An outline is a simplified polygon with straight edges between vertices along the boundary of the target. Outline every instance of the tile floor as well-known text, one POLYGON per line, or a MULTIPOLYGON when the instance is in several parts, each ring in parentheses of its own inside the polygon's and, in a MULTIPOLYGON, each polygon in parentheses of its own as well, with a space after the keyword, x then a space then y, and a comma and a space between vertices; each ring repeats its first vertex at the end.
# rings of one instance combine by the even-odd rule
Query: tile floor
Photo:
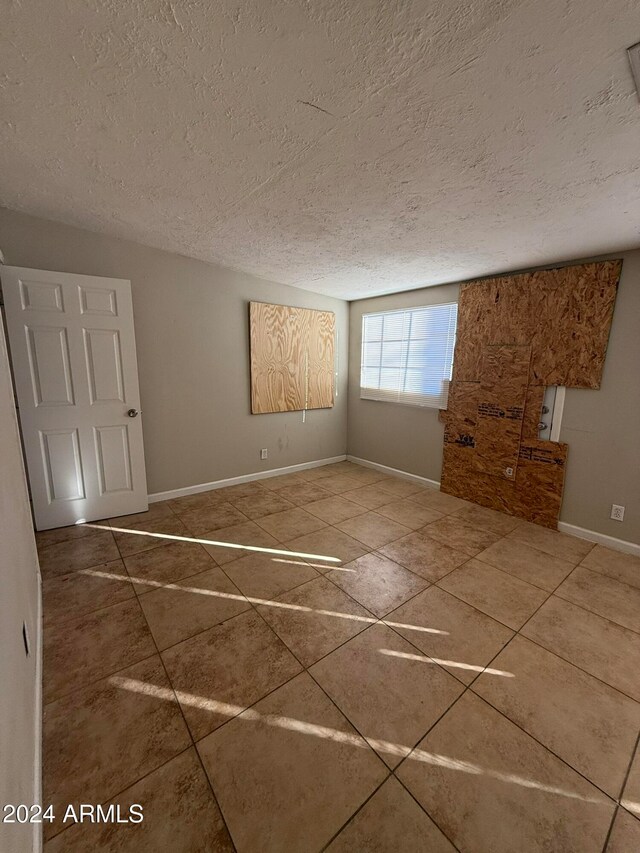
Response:
POLYGON ((345 462, 334 465, 151 505, 148 513, 38 534, 44 597, 44 798, 60 816, 66 804, 143 805, 146 820, 140 825, 45 825, 46 853, 91 851, 283 853, 401 851, 634 853, 640 846, 640 560, 514 519, 443 494, 345 462))

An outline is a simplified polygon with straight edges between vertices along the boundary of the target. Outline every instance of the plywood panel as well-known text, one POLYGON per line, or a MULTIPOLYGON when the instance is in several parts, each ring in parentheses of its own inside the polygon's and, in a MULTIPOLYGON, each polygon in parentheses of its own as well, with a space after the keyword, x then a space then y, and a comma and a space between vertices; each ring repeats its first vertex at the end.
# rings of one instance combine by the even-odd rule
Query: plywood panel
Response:
POLYGON ((251 389, 252 414, 292 411, 333 406, 335 315, 331 312, 323 312, 286 306, 251 302, 250 307, 251 389))
POLYGON ((485 347, 483 352, 482 371, 475 437, 476 454, 474 459, 476 470, 489 475, 515 479, 522 429, 531 355, 530 347, 497 345, 485 347))
POLYGON ((461 289, 452 389, 448 411, 444 414, 445 432, 441 489, 459 497, 551 527, 556 527, 561 505, 568 446, 538 439, 538 429, 545 385, 599 388, 622 261, 609 261, 512 276, 503 276, 465 285, 461 289), (489 345, 497 352, 506 347, 532 348, 527 385, 523 397, 524 365, 511 364, 508 384, 514 396, 509 400, 497 392, 489 398, 493 366, 483 358, 489 345), (525 411, 517 413, 521 432, 516 451, 515 432, 500 414, 509 404, 525 411), (518 458, 513 481, 494 475, 507 458, 518 458))
POLYGON ((537 439, 539 431, 538 428, 542 415, 542 408, 545 390, 543 386, 538 386, 529 384, 526 395, 522 431, 522 439, 537 439))
POLYGON ((335 316, 332 312, 308 311, 309 316, 308 357, 308 396, 306 408, 311 409, 332 407, 334 403, 334 366, 335 316))
POLYGON ((532 345, 532 384, 590 388, 599 388, 622 261, 616 260, 508 276, 503 276, 463 285, 460 292, 456 349, 454 363, 454 379, 461 381, 477 381, 480 376, 483 346, 490 344, 532 345))
POLYGON ((444 462, 441 489, 448 493, 493 509, 556 529, 561 505, 568 448, 566 444, 536 440, 521 444, 518 468, 515 481, 487 476, 475 470, 473 448, 450 444, 444 446, 444 462))

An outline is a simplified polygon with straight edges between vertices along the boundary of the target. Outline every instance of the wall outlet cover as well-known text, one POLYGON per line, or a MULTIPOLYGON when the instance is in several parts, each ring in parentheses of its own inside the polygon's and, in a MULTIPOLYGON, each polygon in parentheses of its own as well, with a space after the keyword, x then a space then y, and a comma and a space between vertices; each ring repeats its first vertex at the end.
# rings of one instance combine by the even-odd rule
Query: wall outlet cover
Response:
POLYGON ((266 460, 268 457, 268 450, 269 449, 265 448, 260 450, 260 456, 261 460, 266 460))
POLYGON ((617 521, 623 521, 624 519, 625 507, 623 506, 613 504, 611 508, 611 513, 610 518, 617 521))

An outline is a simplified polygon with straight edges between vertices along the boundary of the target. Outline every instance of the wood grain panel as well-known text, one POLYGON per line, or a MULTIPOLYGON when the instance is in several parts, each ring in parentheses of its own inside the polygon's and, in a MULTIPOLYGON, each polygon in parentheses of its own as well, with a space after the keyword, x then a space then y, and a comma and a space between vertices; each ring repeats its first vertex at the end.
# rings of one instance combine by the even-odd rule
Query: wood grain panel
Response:
POLYGON ((251 380, 251 405, 253 414, 333 407, 335 314, 287 306, 251 302, 250 307, 251 380))
POLYGON ((334 403, 334 368, 335 316, 332 312, 312 311, 306 311, 309 316, 309 326, 308 349, 309 369, 308 394, 307 409, 332 407, 334 403))
POLYGON ((476 470, 489 475, 515 479, 522 429, 531 355, 531 347, 499 345, 484 347, 475 439, 476 454, 474 459, 476 470))

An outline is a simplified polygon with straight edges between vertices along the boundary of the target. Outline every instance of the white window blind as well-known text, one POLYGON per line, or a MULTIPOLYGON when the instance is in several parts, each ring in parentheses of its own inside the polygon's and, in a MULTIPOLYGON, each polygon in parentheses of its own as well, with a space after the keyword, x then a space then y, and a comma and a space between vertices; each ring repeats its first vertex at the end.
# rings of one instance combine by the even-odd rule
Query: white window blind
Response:
POLYGON ((452 371, 457 315, 457 303, 443 304, 363 315, 361 369, 361 398, 446 409, 452 371))

